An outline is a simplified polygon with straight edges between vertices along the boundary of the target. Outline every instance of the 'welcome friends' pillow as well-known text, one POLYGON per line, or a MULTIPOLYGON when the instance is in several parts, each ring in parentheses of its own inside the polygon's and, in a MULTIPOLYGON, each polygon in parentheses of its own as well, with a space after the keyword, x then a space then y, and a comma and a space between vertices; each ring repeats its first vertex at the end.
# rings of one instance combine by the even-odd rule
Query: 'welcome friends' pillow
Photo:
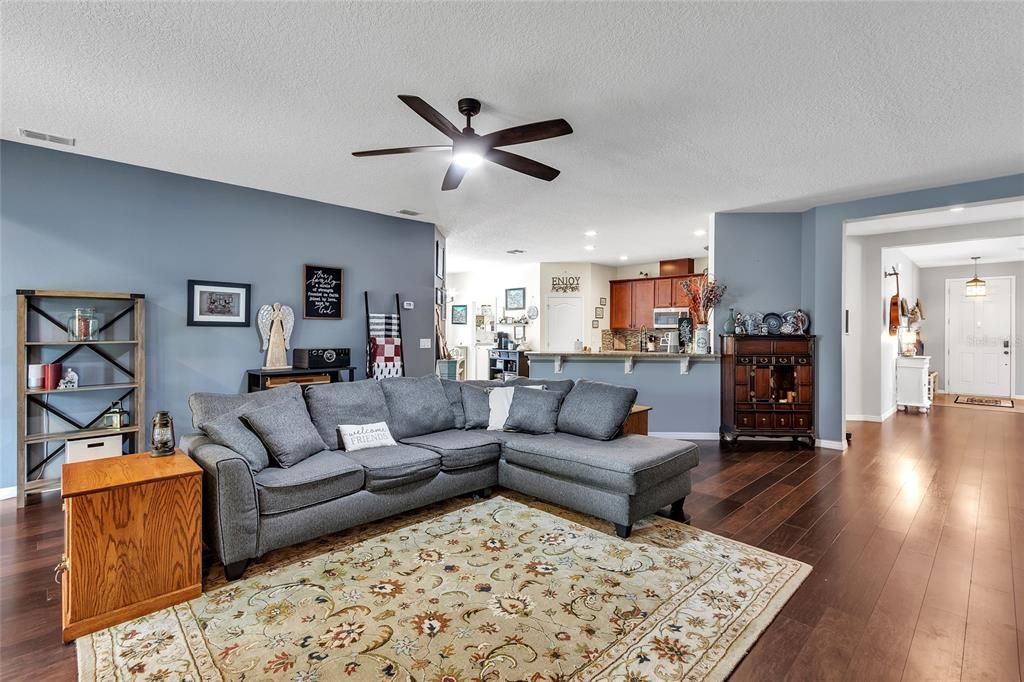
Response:
POLYGON ((355 451, 365 449, 390 446, 395 446, 396 442, 392 436, 386 422, 378 422, 361 425, 338 425, 338 432, 345 451, 355 451))

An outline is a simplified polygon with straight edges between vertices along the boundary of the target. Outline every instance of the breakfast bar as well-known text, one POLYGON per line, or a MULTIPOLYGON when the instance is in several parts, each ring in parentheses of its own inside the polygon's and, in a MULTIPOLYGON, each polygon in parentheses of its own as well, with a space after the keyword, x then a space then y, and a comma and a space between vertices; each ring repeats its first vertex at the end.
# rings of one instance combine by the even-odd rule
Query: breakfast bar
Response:
POLYGON ((719 355, 658 352, 618 351, 580 352, 537 351, 528 353, 531 378, 570 379, 583 378, 636 388, 638 392, 637 403, 653 408, 649 415, 650 435, 695 440, 717 440, 720 421, 719 408, 720 380, 719 355))

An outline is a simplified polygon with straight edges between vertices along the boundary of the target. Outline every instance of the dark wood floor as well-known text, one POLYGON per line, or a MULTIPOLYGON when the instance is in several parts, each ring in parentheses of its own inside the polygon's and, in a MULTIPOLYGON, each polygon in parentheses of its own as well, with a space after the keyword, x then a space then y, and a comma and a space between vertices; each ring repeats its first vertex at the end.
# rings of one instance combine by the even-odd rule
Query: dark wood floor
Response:
MULTIPOLYGON (((732 676, 732 680, 1020 680, 1024 663, 1024 414, 938 407, 928 416, 899 414, 884 424, 852 424, 853 446, 844 454, 826 450, 794 450, 785 445, 744 444, 735 452, 719 451, 716 444, 702 444, 702 461, 694 476, 694 492, 686 504, 696 526, 802 560, 815 566, 812 573, 732 676)), ((4 679, 69 680, 75 677, 74 648, 60 644, 59 589, 51 575, 63 547, 59 500, 53 497, 19 512, 11 500, 0 503, 0 675, 4 679)))

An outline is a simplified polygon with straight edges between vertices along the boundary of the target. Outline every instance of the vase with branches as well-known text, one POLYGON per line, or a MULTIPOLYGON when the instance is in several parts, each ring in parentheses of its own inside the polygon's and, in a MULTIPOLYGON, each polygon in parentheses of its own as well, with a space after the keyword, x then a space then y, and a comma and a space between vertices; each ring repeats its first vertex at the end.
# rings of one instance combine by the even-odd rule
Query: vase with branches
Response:
POLYGON ((696 352, 701 353, 711 353, 710 334, 708 327, 708 322, 711 312, 722 299, 726 290, 726 286, 716 281, 706 273, 701 275, 684 279, 681 285, 690 300, 690 311, 696 326, 694 336, 696 352))

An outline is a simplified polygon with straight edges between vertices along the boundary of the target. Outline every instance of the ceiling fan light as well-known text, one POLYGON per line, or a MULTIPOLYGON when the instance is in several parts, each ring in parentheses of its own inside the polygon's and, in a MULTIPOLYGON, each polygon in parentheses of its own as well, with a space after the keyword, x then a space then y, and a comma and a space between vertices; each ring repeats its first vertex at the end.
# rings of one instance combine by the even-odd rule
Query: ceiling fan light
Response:
POLYGON ((453 154, 452 160, 456 165, 466 169, 471 169, 480 165, 483 161, 483 157, 478 153, 470 151, 458 151, 453 154))

